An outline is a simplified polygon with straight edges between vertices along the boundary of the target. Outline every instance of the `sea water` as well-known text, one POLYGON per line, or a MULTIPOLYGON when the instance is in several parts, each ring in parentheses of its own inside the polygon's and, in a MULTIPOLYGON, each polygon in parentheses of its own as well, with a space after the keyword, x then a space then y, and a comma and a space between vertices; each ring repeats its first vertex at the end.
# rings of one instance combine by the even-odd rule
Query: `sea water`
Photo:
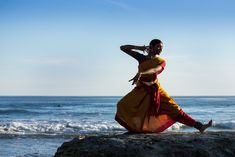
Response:
MULTIPOLYGON (((62 97, 42 96, 0 96, 0 157, 49 157, 53 156, 57 149, 62 143, 70 140, 77 136, 87 134, 95 134, 122 133, 127 131, 115 121, 114 118, 116 110, 116 104, 122 98, 118 96, 86 97, 72 97, 66 96, 62 97)), ((231 96, 181 96, 172 98, 179 104, 184 111, 193 117, 193 118, 202 122, 208 122, 211 118, 214 123, 212 127, 207 130, 212 131, 235 131, 235 97, 231 96)), ((198 131, 193 128, 188 127, 178 123, 176 123, 171 127, 166 130, 167 131, 187 132, 198 131)))

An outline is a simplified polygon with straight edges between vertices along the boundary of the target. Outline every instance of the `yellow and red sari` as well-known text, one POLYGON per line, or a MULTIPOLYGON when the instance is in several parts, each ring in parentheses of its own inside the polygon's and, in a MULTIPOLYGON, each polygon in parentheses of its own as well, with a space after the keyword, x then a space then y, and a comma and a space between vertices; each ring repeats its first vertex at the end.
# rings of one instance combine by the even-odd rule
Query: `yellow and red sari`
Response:
POLYGON ((172 99, 160 85, 157 79, 157 74, 159 74, 158 68, 161 66, 164 68, 165 64, 165 60, 158 56, 152 59, 149 59, 139 64, 137 76, 136 74, 134 82, 135 80, 136 87, 119 101, 117 105, 117 110, 115 118, 116 121, 128 130, 132 132, 162 132, 176 122, 175 118, 176 119, 179 114, 181 110, 177 103, 172 99))

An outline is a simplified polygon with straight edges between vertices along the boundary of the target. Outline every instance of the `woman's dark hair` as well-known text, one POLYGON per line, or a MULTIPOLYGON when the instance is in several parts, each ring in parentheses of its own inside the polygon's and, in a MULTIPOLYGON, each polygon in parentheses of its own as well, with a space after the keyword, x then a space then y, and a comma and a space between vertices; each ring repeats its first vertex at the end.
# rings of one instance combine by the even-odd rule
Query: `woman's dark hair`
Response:
POLYGON ((149 46, 152 47, 153 47, 157 44, 163 43, 162 42, 162 41, 158 39, 154 39, 150 41, 149 46))

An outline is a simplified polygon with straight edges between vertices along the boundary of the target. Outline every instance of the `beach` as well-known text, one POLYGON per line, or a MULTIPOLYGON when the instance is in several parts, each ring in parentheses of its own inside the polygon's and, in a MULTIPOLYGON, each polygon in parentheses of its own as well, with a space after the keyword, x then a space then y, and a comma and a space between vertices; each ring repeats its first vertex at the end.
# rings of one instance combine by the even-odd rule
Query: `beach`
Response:
MULTIPOLYGON (((77 137, 80 137, 93 135, 97 136, 110 135, 111 137, 115 135, 121 135, 127 131, 114 120, 117 102, 121 99, 121 96, 99 96, 95 97, 75 96, 60 96, 56 97, 50 96, 2 96, 0 99, 0 143, 1 157, 53 157, 57 150, 64 142, 68 142, 77 137)), ((212 119, 214 122, 213 126, 207 130, 209 134, 201 135, 197 138, 205 137, 211 133, 212 132, 217 133, 223 137, 228 132, 234 133, 235 129, 235 97, 223 96, 191 96, 180 96, 172 98, 181 106, 183 110, 196 119, 204 123, 212 119)), ((173 136, 179 133, 197 135, 197 130, 190 128, 176 122, 175 124, 164 132, 163 135, 168 134, 173 136)))

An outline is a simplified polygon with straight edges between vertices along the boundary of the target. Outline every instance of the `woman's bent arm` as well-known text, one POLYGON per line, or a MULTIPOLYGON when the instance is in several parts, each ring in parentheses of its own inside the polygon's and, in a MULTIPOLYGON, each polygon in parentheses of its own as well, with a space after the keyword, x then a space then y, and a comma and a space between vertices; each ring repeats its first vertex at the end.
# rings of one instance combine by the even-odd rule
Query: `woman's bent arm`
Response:
POLYGON ((164 62, 162 63, 156 67, 143 72, 140 73, 142 74, 151 74, 155 73, 159 74, 164 70, 166 63, 164 62))
POLYGON ((142 46, 128 45, 123 45, 119 47, 121 48, 120 49, 124 52, 136 59, 139 60, 139 56, 141 54, 136 51, 133 50, 137 50, 144 51, 148 48, 146 46, 142 46))

